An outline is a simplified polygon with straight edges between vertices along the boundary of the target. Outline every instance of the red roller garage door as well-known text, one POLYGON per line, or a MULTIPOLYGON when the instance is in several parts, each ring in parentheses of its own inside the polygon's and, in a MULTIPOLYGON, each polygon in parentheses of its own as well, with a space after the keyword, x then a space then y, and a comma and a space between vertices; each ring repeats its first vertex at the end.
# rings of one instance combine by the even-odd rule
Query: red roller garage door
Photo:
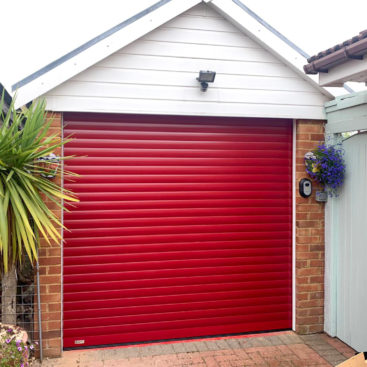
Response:
POLYGON ((73 135, 73 141, 65 146, 65 154, 79 157, 66 162, 66 169, 82 175, 72 181, 65 182, 65 187, 78 194, 80 201, 63 219, 69 231, 65 231, 64 264, 64 347, 88 346, 291 328, 291 293, 292 123, 288 120, 213 118, 158 116, 65 114, 64 136, 73 135))

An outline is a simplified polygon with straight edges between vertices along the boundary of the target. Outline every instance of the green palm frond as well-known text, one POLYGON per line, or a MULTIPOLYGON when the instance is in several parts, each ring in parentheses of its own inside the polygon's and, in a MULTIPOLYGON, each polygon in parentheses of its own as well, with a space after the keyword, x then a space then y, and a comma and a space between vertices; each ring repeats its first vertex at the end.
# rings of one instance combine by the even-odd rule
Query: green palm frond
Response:
MULTIPOLYGON (((79 201, 71 192, 64 189, 52 181, 42 176, 41 173, 45 172, 44 161, 42 165, 38 159, 48 155, 71 139, 61 141, 60 136, 48 134, 53 119, 47 118, 45 102, 33 103, 29 108, 22 111, 15 111, 13 100, 7 113, 3 113, 4 98, 0 102, 0 270, 6 273, 12 264, 19 265, 27 255, 32 262, 36 260, 41 236, 48 242, 62 240, 58 229, 64 227, 56 216, 43 201, 47 198, 63 209, 62 200, 72 202, 79 201)), ((73 175, 72 173, 64 171, 62 175, 73 175)))

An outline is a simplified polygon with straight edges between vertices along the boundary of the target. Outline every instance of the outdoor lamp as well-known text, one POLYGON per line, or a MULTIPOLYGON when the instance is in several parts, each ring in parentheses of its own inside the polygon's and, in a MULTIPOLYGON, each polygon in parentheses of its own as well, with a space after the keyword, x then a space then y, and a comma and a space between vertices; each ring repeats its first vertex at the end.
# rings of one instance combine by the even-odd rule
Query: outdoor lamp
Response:
POLYGON ((55 178, 57 174, 57 172, 60 162, 60 157, 59 157, 52 153, 48 155, 43 157, 41 157, 37 160, 38 162, 40 167, 43 171, 44 172, 40 173, 42 177, 49 178, 55 178))
POLYGON ((202 71, 202 69, 199 73, 199 77, 195 78, 201 83, 201 91, 205 92, 206 91, 208 87, 208 83, 213 83, 216 75, 216 72, 214 71, 202 71))

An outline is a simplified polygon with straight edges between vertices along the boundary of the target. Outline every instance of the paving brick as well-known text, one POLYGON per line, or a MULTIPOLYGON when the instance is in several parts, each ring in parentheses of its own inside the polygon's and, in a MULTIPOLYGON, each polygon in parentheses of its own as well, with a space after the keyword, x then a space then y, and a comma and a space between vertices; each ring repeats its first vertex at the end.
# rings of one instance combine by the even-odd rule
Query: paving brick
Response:
POLYGON ((336 364, 334 363, 339 363, 345 360, 346 359, 342 354, 335 350, 332 351, 322 352, 321 351, 319 355, 326 360, 331 363, 336 364))
POLYGON ((204 356, 203 357, 203 358, 206 357, 213 357, 225 354, 225 351, 221 350, 207 350, 209 351, 200 352, 200 355, 204 356))
POLYGON ((140 354, 139 348, 118 348, 114 349, 111 349, 101 350, 100 354, 94 354, 94 358, 97 359, 97 358, 105 360, 117 360, 127 358, 138 357, 140 354))
POLYGON ((284 343, 281 343, 287 345, 289 344, 293 344, 302 343, 302 340, 297 334, 293 333, 288 333, 286 334, 282 334, 278 335, 278 338, 284 343))
POLYGON ((220 367, 216 360, 215 361, 214 357, 208 357, 204 358, 204 359, 206 366, 207 367, 220 367))
POLYGON ((124 348, 123 353, 124 357, 127 358, 134 358, 139 356, 140 354, 140 349, 135 347, 126 347, 128 348, 124 348))
POLYGON ((307 344, 313 345, 312 344, 324 343, 324 340, 323 340, 321 335, 319 334, 313 334, 311 335, 301 335, 300 338, 302 340, 307 344))
MULTIPOLYGON (((101 348, 100 350, 92 351, 89 352, 87 351, 80 352, 75 360, 80 361, 80 363, 88 362, 90 361, 103 360, 104 358, 104 352, 101 348)), ((74 358, 72 357, 68 360, 72 360, 74 358)))
POLYGON ((330 345, 334 348, 336 349, 346 357, 349 358, 355 354, 355 350, 350 347, 337 338, 335 337, 331 337, 323 333, 322 338, 326 343, 330 345))
POLYGON ((79 366, 82 367, 104 367, 104 362, 102 361, 90 361, 88 362, 81 362, 79 366))
POLYGON ((241 338, 243 339, 239 339, 239 342, 241 346, 241 348, 245 348, 252 347, 254 343, 255 344, 256 344, 255 339, 254 337, 254 341, 252 338, 241 338))
POLYGON ((173 343, 172 346, 175 352, 178 353, 185 353, 186 351, 184 344, 185 343, 173 343))
POLYGON ((330 351, 335 351, 335 348, 334 348, 330 345, 326 343, 323 344, 319 343, 321 344, 317 343, 319 344, 314 344, 312 345, 312 349, 313 349, 321 354, 322 352, 324 353, 330 351))
POLYGON ((171 354, 175 353, 174 349, 173 348, 173 344, 166 343, 168 344, 161 344, 159 345, 161 352, 160 354, 171 354))
POLYGON ((298 359, 298 358, 293 352, 291 349, 289 349, 288 345, 278 345, 277 348, 281 354, 283 358, 285 357, 289 358, 294 357, 294 359, 298 359))
POLYGON ((220 349, 215 341, 205 341, 205 343, 207 346, 208 350, 212 350, 212 351, 220 349))
POLYGON ((249 347, 266 346, 271 346, 272 344, 264 337, 256 337, 254 338, 247 338, 247 339, 243 341, 243 346, 245 347, 249 347))
POLYGON ((141 349, 141 355, 148 356, 152 356, 161 355, 161 349, 160 345, 151 345, 141 349))
POLYGON ((249 354, 250 358, 257 364, 261 365, 265 365, 267 364, 265 360, 261 354, 261 352, 257 351, 256 352, 250 353, 249 354))
POLYGON ((203 341, 198 341, 194 342, 198 351, 200 352, 207 351, 209 350, 206 343, 203 341))
POLYGON ((222 349, 226 350, 230 349, 230 348, 226 340, 224 339, 220 339, 215 341, 218 347, 218 349, 222 349))
POLYGON ((195 343, 193 342, 185 342, 184 344, 183 342, 186 352, 197 352, 198 350, 195 343))
POLYGON ((232 339, 228 339, 226 340, 227 344, 229 347, 229 348, 233 349, 237 349, 241 347, 241 346, 238 340, 233 338, 232 339))
POLYGON ((270 344, 274 346, 281 345, 283 344, 283 342, 277 335, 273 335, 271 336, 265 337, 265 338, 270 344))

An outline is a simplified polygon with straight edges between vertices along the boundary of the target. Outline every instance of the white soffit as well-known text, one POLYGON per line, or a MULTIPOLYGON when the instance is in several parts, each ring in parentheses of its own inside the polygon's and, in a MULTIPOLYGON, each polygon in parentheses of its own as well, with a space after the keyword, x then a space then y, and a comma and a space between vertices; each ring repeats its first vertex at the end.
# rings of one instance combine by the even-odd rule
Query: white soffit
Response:
POLYGON ((346 82, 367 82, 367 56, 362 60, 349 60, 344 63, 334 67, 330 68, 327 73, 319 72, 319 82, 321 86, 330 87, 338 87, 342 86, 346 82))

